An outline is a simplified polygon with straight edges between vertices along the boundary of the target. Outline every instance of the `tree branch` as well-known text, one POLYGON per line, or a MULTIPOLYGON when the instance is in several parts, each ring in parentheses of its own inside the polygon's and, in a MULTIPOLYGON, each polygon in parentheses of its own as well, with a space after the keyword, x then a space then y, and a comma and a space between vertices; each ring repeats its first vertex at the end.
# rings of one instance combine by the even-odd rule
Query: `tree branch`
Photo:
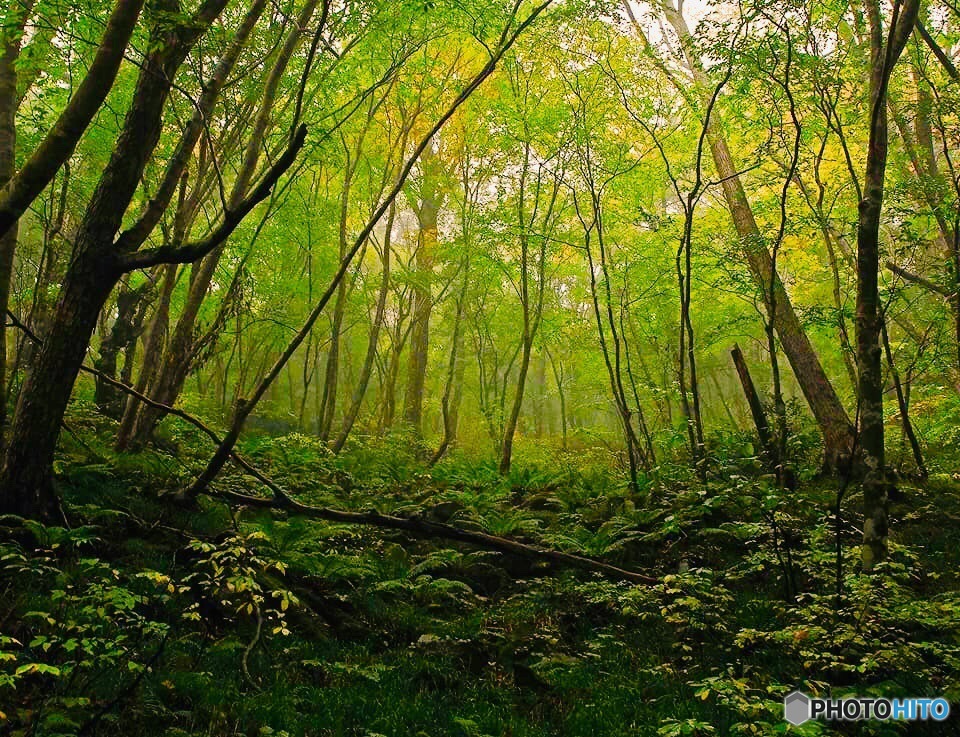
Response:
POLYGON ((346 524, 356 524, 403 531, 416 537, 432 539, 437 538, 460 542, 529 559, 555 563, 583 570, 598 572, 611 579, 645 584, 659 583, 659 579, 589 558, 569 553, 547 549, 478 531, 467 530, 450 525, 432 522, 418 517, 400 517, 382 514, 375 510, 363 512, 352 512, 308 505, 296 501, 280 490, 281 495, 268 499, 230 491, 204 492, 208 496, 235 503, 256 507, 290 512, 301 516, 346 524))
POLYGON ((112 87, 143 5, 143 0, 118 0, 101 39, 94 59, 79 87, 57 120, 19 172, 0 192, 0 237, 8 231, 49 183, 61 167, 69 158, 112 87))
POLYGON ((949 300, 953 295, 949 290, 919 275, 912 273, 888 260, 885 263, 886 268, 893 273, 902 278, 906 281, 921 287, 926 290, 937 294, 949 300))
POLYGON ((960 73, 948 55, 929 33, 924 26, 922 22, 918 19, 915 23, 915 29, 939 61, 950 77, 955 81, 960 80, 960 73))
POLYGON ((255 189, 234 208, 226 211, 222 222, 203 240, 180 246, 170 244, 125 255, 119 257, 120 267, 124 273, 162 263, 191 263, 205 256, 227 239, 246 216, 255 206, 268 197, 274 185, 294 162, 299 152, 304 146, 307 130, 306 125, 301 125, 285 151, 270 168, 255 189))

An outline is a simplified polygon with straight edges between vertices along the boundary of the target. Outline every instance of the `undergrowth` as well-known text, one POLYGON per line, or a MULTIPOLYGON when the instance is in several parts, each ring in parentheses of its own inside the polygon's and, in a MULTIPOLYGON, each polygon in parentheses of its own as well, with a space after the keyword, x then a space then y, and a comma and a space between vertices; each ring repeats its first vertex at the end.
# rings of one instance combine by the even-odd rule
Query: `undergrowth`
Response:
MULTIPOLYGON (((644 478, 640 497, 631 492, 611 453, 523 448, 507 477, 486 460, 455 452, 430 469, 406 437, 360 439, 337 457, 309 436, 255 437, 240 450, 304 502, 419 517, 598 558, 658 578, 656 585, 631 585, 498 553, 367 527, 341 525, 259 510, 233 510, 207 498, 191 509, 172 505, 162 495, 181 487, 207 448, 190 430, 177 429, 177 454, 152 448, 118 457, 99 438, 101 420, 81 407, 71 420, 57 468, 70 527, 4 518, 0 550, 0 723, 6 734, 437 736, 878 734, 956 734, 955 725, 865 723, 834 731, 819 721, 790 729, 782 718, 782 697, 796 687, 816 694, 960 697, 960 605, 957 483, 941 472, 923 489, 904 482, 894 512, 891 557, 874 576, 858 572, 857 493, 845 494, 839 525, 831 512, 837 489, 804 471, 797 491, 781 489, 749 459, 717 451, 709 481, 697 483, 682 468, 666 463, 644 478), (842 564, 837 587, 837 530, 842 564)), ((219 487, 262 494, 251 480, 233 471, 217 481, 219 487)))

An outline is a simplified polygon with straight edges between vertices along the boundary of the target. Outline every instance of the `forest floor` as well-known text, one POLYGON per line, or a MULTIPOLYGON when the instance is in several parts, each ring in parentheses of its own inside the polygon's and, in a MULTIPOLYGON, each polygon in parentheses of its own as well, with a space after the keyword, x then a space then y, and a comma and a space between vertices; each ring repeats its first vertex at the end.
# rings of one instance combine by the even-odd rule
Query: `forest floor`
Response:
MULTIPOLYGON (((836 520, 837 483, 802 471, 797 491, 780 489, 750 461, 716 459, 707 483, 694 482, 682 466, 663 463, 638 496, 629 490, 612 454, 602 450, 563 451, 522 443, 512 473, 501 478, 494 463, 457 452, 428 469, 407 437, 357 441, 338 458, 307 436, 255 437, 242 444, 242 454, 303 502, 354 511, 369 510, 441 522, 598 559, 657 578, 656 584, 633 584, 501 553, 367 526, 337 524, 265 510, 233 509, 209 497, 192 506, 172 505, 164 494, 179 489, 210 450, 204 438, 176 428, 169 449, 117 455, 110 448, 107 421, 80 405, 69 417, 57 469, 70 528, 46 527, 12 518, 0 520, 0 734, 415 736, 492 735, 960 734, 957 718, 943 724, 863 724, 836 731, 819 721, 787 729, 781 698, 795 688, 834 695, 941 696, 960 703, 960 480, 936 467, 923 487, 904 479, 892 512, 891 559, 871 578, 858 573, 858 493, 846 491, 836 520), (841 592, 838 597, 836 529, 842 542, 841 592)), ((232 471, 216 482, 219 490, 263 494, 256 481, 232 471)))

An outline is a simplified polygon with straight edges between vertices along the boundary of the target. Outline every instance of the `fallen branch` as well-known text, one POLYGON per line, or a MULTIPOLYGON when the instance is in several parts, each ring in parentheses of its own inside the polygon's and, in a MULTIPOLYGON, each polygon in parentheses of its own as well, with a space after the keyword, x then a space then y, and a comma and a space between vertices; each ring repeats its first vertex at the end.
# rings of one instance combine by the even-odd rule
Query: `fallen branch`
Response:
POLYGON ((276 494, 273 499, 252 496, 231 491, 203 492, 207 496, 252 507, 285 511, 306 517, 347 524, 356 524, 403 531, 416 537, 446 539, 535 560, 540 560, 600 573, 612 579, 647 584, 659 583, 659 579, 611 565, 588 557, 547 549, 478 531, 467 530, 446 524, 432 522, 419 517, 400 517, 382 514, 375 510, 352 512, 308 505, 296 501, 274 484, 271 490, 276 494))

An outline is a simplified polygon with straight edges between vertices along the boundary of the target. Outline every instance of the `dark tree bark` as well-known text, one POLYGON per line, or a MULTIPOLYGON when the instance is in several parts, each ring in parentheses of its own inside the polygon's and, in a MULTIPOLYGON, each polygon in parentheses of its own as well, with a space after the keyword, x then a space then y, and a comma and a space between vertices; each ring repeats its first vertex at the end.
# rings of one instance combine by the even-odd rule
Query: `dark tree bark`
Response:
POLYGON ((895 0, 888 38, 884 43, 879 3, 875 0, 865 0, 870 26, 871 70, 870 77, 871 120, 863 194, 860 204, 857 243, 857 307, 856 316, 859 381, 860 420, 858 436, 866 471, 863 482, 864 516, 862 559, 864 570, 869 571, 886 556, 888 531, 888 495, 890 483, 885 469, 881 332, 883 318, 879 294, 880 245, 879 234, 888 146, 887 115, 887 88, 892 71, 914 27, 919 7, 919 0, 895 0))
POLYGON ((83 80, 62 113, 36 149, 14 177, 5 183, 0 193, 0 235, 5 234, 49 183, 72 154, 75 147, 111 89, 143 5, 143 0, 118 0, 98 46, 98 50, 83 80))
POLYGON ((159 141, 165 105, 177 71, 191 49, 222 11, 227 0, 206 0, 190 19, 176 25, 165 21, 152 32, 149 54, 143 64, 113 153, 97 184, 77 233, 73 259, 66 275, 47 337, 31 366, 20 395, 9 444, 0 475, 0 511, 35 517, 47 515, 57 506, 52 483, 52 464, 61 421, 102 307, 119 278, 128 271, 161 263, 193 261, 219 245, 254 207, 265 198, 279 177, 289 168, 303 144, 306 131, 302 127, 257 188, 234 210, 228 211, 206 240, 180 247, 162 247, 132 253, 115 242, 124 214, 140 183, 146 165, 159 141))

